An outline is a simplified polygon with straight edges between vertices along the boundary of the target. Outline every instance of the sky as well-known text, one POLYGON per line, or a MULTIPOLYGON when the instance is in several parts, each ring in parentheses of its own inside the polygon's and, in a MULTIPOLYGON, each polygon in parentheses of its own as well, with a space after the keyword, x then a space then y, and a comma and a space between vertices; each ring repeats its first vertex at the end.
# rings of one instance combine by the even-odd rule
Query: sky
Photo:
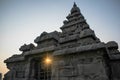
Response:
POLYGON ((65 20, 67 15, 69 14, 74 2, 75 1, 77 5, 80 9, 87 22, 90 26, 90 28, 94 30, 96 35, 101 41, 106 43, 109 41, 116 41, 120 46, 120 0, 0 0, 0 73, 5 74, 8 70, 5 65, 6 64, 2 62, 9 57, 15 54, 21 54, 21 52, 19 50, 20 46, 21 46, 26 43, 26 44, 33 43, 36 45, 34 42, 34 39, 42 33, 43 31, 50 32, 57 30, 57 31, 61 31, 59 28, 63 25, 63 21, 65 20))

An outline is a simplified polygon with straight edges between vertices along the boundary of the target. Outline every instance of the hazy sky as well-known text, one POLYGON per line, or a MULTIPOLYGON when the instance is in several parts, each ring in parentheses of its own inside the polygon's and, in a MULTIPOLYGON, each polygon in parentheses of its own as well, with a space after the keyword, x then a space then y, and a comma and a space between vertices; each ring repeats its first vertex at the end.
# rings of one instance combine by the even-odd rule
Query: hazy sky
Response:
POLYGON ((34 43, 34 39, 38 36, 44 31, 51 32, 55 30, 60 31, 62 30, 58 29, 63 25, 63 20, 65 20, 67 15, 69 14, 74 2, 75 1, 79 8, 80 8, 81 12, 84 16, 91 28, 92 29, 94 30, 98 38, 100 38, 100 40, 104 42, 113 41, 113 40, 119 43, 120 46, 120 0, 0 0, 0 72, 5 73, 7 70, 5 65, 3 62, 5 59, 13 55, 14 54, 20 54, 19 47, 25 43, 27 44, 32 43, 34 43))

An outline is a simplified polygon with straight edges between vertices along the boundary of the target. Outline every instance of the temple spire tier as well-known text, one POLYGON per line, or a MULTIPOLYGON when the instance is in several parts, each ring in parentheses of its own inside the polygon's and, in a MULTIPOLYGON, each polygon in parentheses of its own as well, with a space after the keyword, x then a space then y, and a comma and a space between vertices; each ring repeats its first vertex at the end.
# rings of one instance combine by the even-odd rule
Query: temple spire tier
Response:
MULTIPOLYGON (((78 8, 75 2, 74 2, 73 6, 70 12, 70 14, 67 14, 69 15, 65 18, 68 19, 63 21, 63 26, 61 28, 64 34, 65 31, 66 33, 66 29, 70 28, 74 26, 74 27, 77 26, 78 27, 79 26, 83 27, 81 26, 86 23, 86 20, 85 20, 83 15, 81 13, 79 7, 78 8)), ((69 32, 69 31, 68 30, 68 32, 69 32)), ((70 32, 71 32, 71 31, 70 30, 70 32)))

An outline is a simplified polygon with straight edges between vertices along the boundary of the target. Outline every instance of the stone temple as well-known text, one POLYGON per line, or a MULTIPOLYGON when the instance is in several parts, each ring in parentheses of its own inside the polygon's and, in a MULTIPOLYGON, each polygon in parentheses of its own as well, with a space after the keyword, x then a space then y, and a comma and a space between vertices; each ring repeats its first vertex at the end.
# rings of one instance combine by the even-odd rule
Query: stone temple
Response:
POLYGON ((6 63, 7 67, 9 70, 4 76, 4 80, 120 80, 120 53, 118 50, 118 45, 115 41, 111 41, 107 43, 101 42, 96 36, 93 30, 90 28, 80 10, 74 2, 74 4, 68 16, 67 15, 67 20, 63 21, 63 26, 59 28, 63 31, 59 32, 55 31, 50 33, 44 32, 33 41, 38 45, 36 46, 35 46, 31 43, 27 45, 25 44, 19 48, 19 50, 23 52, 19 55, 14 55, 4 61, 6 63))

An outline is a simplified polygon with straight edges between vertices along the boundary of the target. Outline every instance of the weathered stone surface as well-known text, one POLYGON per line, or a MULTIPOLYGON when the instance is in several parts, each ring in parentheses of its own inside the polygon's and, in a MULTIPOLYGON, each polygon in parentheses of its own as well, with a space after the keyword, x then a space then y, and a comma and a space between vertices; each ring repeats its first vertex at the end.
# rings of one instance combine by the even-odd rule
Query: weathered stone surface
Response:
POLYGON ((120 60, 116 61, 112 61, 111 63, 112 75, 112 79, 115 80, 119 80, 120 78, 120 67, 119 69, 120 65, 120 60))
POLYGON ((80 10, 74 2, 74 4, 69 14, 66 18, 68 19, 63 22, 63 26, 61 28, 62 32, 59 32, 55 31, 50 33, 44 32, 33 41, 38 44, 35 46, 32 44, 24 45, 20 47, 20 51, 22 51, 22 54, 16 55, 14 55, 4 61, 7 65, 7 67, 9 70, 4 76, 4 80, 120 80, 120 53, 118 49, 118 45, 115 41, 111 41, 107 43, 101 42, 96 36, 94 32, 89 26, 80 11, 80 10), (44 59, 49 58, 53 61, 48 65, 44 59))
POLYGON ((9 58, 4 61, 6 63, 13 62, 16 61, 14 62, 19 61, 20 61, 24 60, 24 56, 22 55, 13 55, 13 56, 9 58))
POLYGON ((19 50, 24 52, 29 51, 35 48, 35 47, 32 43, 27 45, 25 44, 22 46, 21 46, 19 50))
POLYGON ((85 54, 83 53, 78 54, 74 55, 69 55, 69 57, 67 57, 67 55, 61 58, 57 58, 60 60, 56 60, 55 63, 56 65, 53 66, 59 68, 55 70, 57 71, 55 72, 59 72, 59 75, 61 75, 61 77, 65 77, 67 78, 72 77, 70 78, 74 77, 74 79, 73 80, 79 77, 79 79, 81 78, 85 79, 96 80, 96 79, 101 80, 101 79, 104 80, 108 80, 108 76, 106 75, 105 66, 103 64, 105 63, 101 61, 103 60, 102 54, 105 54, 101 52, 103 51, 98 52, 94 51, 90 51, 92 52, 87 52, 86 51, 86 56, 84 56, 85 54), (65 58, 66 57, 68 58, 65 58), (80 77, 81 76, 83 77, 80 77))
POLYGON ((113 48, 118 49, 118 45, 115 41, 111 41, 106 44, 108 48, 113 48))

